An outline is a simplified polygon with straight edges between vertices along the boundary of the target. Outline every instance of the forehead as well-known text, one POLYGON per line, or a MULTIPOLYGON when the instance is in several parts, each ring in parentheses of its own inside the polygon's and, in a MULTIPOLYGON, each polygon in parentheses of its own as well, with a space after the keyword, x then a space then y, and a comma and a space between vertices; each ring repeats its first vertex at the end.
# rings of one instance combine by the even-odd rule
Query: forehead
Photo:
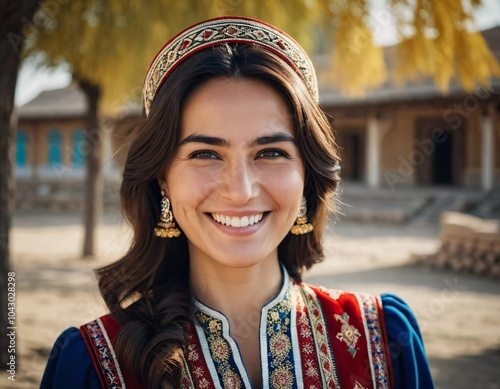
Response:
POLYGON ((284 98, 281 94, 269 85, 259 80, 247 79, 236 80, 232 79, 215 79, 207 82, 196 90, 192 94, 186 101, 181 116, 181 139, 193 133, 200 133, 223 137, 227 139, 236 138, 253 138, 279 131, 294 135, 293 121, 284 98))

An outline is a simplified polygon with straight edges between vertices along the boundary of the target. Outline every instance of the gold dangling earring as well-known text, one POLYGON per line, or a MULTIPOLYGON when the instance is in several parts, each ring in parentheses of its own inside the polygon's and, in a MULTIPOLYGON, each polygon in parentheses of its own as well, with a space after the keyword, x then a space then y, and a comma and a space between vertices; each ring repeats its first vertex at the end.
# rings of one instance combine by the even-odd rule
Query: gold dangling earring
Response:
POLYGON ((157 224, 157 226, 154 231, 155 236, 162 238, 170 238, 179 237, 181 232, 176 226, 172 212, 170 208, 170 203, 169 199, 165 195, 165 193, 162 189, 161 193, 162 197, 161 203, 161 207, 160 220, 157 224))
POLYGON ((307 215, 306 217, 307 211, 307 206, 305 197, 303 197, 301 203, 298 216, 295 223, 291 228, 290 232, 295 235, 300 235, 305 234, 311 232, 314 228, 312 224, 308 222, 307 215))

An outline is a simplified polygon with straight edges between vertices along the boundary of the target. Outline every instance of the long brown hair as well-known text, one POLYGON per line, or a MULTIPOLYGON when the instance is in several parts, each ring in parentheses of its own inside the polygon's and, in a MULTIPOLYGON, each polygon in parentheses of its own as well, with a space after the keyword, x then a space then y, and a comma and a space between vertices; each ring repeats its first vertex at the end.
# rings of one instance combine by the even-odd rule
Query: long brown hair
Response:
POLYGON ((169 75, 155 97, 149 116, 135 132, 124 168, 121 190, 121 200, 124 216, 133 228, 133 241, 127 254, 116 262, 97 270, 101 293, 112 315, 122 326, 116 338, 115 351, 124 370, 131 372, 137 381, 147 387, 179 388, 184 366, 184 354, 187 342, 186 330, 192 318, 192 297, 189 291, 189 255, 185 235, 174 239, 161 239, 154 236, 153 232, 159 217, 160 191, 158 180, 165 168, 175 156, 179 139, 180 118, 183 105, 192 92, 206 81, 216 78, 257 79, 267 83, 278 91, 286 101, 294 122, 296 140, 306 171, 304 195, 308 206, 307 216, 314 226, 313 233, 296 236, 289 234, 278 246, 278 256, 292 277, 300 283, 303 271, 323 259, 322 237, 328 214, 334 203, 333 196, 339 180, 336 168, 339 158, 332 130, 324 114, 314 101, 300 77, 272 52, 259 46, 230 44, 202 50, 188 58, 169 75))

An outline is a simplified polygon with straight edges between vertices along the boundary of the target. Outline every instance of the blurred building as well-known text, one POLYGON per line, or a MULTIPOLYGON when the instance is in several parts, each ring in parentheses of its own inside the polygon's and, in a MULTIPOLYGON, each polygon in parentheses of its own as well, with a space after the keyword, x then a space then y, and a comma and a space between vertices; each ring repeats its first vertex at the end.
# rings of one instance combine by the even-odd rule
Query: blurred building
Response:
MULTIPOLYGON (((366 184, 370 187, 384 187, 391 188, 433 186, 491 189, 500 182, 500 78, 492 79, 492 91, 479 87, 469 94, 453 83, 448 92, 442 93, 430 79, 411 82, 399 86, 389 81, 361 98, 349 98, 321 83, 324 87, 320 92, 323 108, 332 116, 332 123, 342 150, 342 171, 344 179, 366 184)), ((495 57, 500 61, 500 26, 482 32, 495 57)), ((318 64, 320 79, 322 69, 328 66, 320 60, 318 64)))
MULTIPOLYGON (((477 203, 500 184, 500 79, 492 79, 492 90, 478 88, 471 94, 452 84, 448 93, 442 93, 431 80, 412 82, 399 86, 388 82, 360 98, 349 98, 320 81, 328 66, 325 58, 315 58, 319 81, 322 107, 330 116, 341 150, 343 179, 347 186, 351 183, 362 193, 388 192, 409 193, 424 189, 429 190, 441 188, 471 190, 477 203)), ((15 174, 18 185, 18 203, 36 204, 59 199, 58 203, 76 207, 81 201, 85 156, 92 144, 84 140, 84 116, 86 105, 83 94, 74 85, 62 89, 45 91, 19 109, 19 128, 16 140, 16 165, 15 174)), ((124 115, 107 122, 109 128, 103 128, 104 150, 104 170, 109 203, 116 201, 121 169, 126 153, 126 136, 132 131, 141 111, 139 107, 129 107, 124 115)), ((396 219, 406 220, 408 215, 428 203, 428 198, 417 195, 418 201, 405 195, 402 207, 404 211, 396 219)), ((500 26, 482 32, 496 57, 500 60, 500 26)), ((394 198, 387 204, 394 210, 395 204, 394 198)), ((367 201, 360 199, 360 208, 367 201)))
MULTIPOLYGON (((45 206, 60 208, 80 208, 82 204, 85 173, 85 157, 94 146, 92 141, 85 140, 85 115, 87 107, 84 95, 75 84, 65 88, 43 91, 35 98, 18 109, 19 119, 15 142, 16 205, 27 208, 45 206)), ((106 185, 106 201, 116 203, 120 176, 120 168, 113 157, 119 145, 113 143, 112 128, 105 127, 100 130, 104 155, 104 173, 106 185)))

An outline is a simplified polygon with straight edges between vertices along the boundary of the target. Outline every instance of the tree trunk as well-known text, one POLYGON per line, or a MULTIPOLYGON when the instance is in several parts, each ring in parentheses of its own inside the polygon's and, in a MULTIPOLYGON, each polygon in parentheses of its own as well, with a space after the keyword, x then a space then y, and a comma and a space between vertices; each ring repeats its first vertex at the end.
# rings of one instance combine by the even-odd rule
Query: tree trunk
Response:
POLYGON ((15 90, 20 61, 20 53, 24 40, 22 33, 23 24, 32 20, 35 11, 38 6, 38 1, 18 1, 4 2, 0 11, 0 148, 0 327, 2 331, 0 338, 0 364, 3 370, 14 367, 14 372, 19 359, 15 357, 16 365, 5 365, 12 361, 11 357, 15 356, 16 330, 11 338, 5 335, 12 330, 6 331, 7 327, 17 327, 17 317, 14 304, 16 295, 8 295, 9 289, 15 293, 15 277, 9 278, 10 265, 9 260, 9 234, 11 222, 13 203, 13 182, 11 161, 13 160, 13 140, 17 125, 16 121, 13 116, 15 90), (10 298, 11 305, 7 305, 10 298))
POLYGON ((95 229, 100 220, 103 208, 103 183, 102 160, 102 150, 103 134, 99 127, 98 113, 98 106, 100 95, 100 87, 85 79, 81 79, 78 84, 86 96, 88 107, 86 122, 86 136, 85 140, 86 144, 86 175, 84 207, 84 224, 85 232, 83 246, 83 257, 89 258, 95 255, 95 229))

